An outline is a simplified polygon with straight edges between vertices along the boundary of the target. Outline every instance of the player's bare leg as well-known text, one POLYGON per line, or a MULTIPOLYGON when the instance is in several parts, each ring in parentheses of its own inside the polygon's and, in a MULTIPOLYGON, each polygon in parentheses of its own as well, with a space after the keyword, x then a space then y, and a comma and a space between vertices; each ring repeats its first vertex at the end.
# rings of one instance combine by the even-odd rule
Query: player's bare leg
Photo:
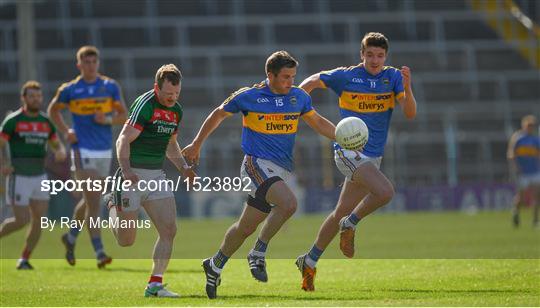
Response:
POLYGON ((75 208, 74 207, 73 219, 80 221, 84 220, 86 215, 86 204, 81 192, 81 197, 78 202, 75 208))
POLYGON ((274 205, 263 226, 259 235, 259 238, 267 244, 271 239, 279 230, 286 221, 296 212, 297 206, 297 200, 293 193, 284 181, 279 181, 271 185, 268 191, 266 197, 267 202, 274 205))
POLYGON ((525 189, 522 189, 518 188, 518 191, 512 200, 512 221, 513 225, 515 228, 519 227, 520 221, 520 208, 521 204, 525 198, 525 189))
POLYGON ((239 220, 229 227, 225 235, 219 250, 213 257, 203 260, 203 268, 205 272, 206 280, 206 291, 207 295, 211 300, 217 297, 217 288, 220 283, 220 277, 222 269, 230 257, 236 252, 246 239, 248 237, 256 230, 258 226, 268 215, 268 214, 246 204, 239 220))
POLYGON ((238 221, 233 224, 227 231, 221 244, 220 249, 225 255, 229 257, 237 251, 243 243, 245 239, 255 232, 258 226, 269 215, 250 206, 246 205, 238 221))
POLYGON ((13 216, 4 220, 0 226, 0 238, 1 238, 11 233, 20 229, 30 222, 30 212, 27 206, 12 206, 13 216))
POLYGON ((263 282, 267 282, 268 278, 266 270, 266 263, 265 259, 267 246, 269 242, 280 229, 287 220, 296 212, 297 206, 297 200, 293 193, 284 181, 277 181, 271 185, 266 194, 266 201, 270 204, 274 205, 263 226, 260 232, 256 243, 254 247, 248 255, 248 261, 252 275, 256 280, 263 282))
MULTIPOLYGON (((73 227, 67 232, 62 235, 61 240, 64 245, 66 250, 65 257, 67 262, 71 265, 75 265, 76 261, 74 252, 76 240, 78 235, 80 231, 78 227, 73 227)), ((84 221, 85 219, 86 205, 83 197, 81 197, 78 202, 74 209, 73 218, 78 221, 84 221)))
POLYGON ((357 183, 345 180, 338 202, 335 209, 326 219, 323 223, 319 231, 315 244, 320 250, 325 250, 339 231, 340 228, 339 223, 342 219, 350 214, 359 203, 369 192, 366 188, 357 183))
POLYGON ((48 207, 48 201, 38 200, 30 200, 30 204, 29 206, 31 215, 30 226, 26 239, 26 247, 31 251, 34 249, 41 235, 41 217, 46 216, 48 207))
POLYGON ((316 264, 322 253, 336 236, 340 229, 340 221, 345 217, 351 213, 356 206, 368 193, 367 189, 356 183, 346 180, 342 188, 338 202, 333 212, 329 214, 321 226, 314 244, 308 253, 300 256, 297 260, 296 264, 302 275, 302 289, 306 291, 314 291, 314 282, 316 271, 316 264))
MULTIPOLYGON (((96 227, 90 224, 90 217, 95 221, 100 216, 101 204, 101 192, 97 191, 84 191, 83 193, 83 197, 85 204, 85 219, 89 233, 90 239, 96 255, 97 263, 98 268, 103 268, 112 262, 112 258, 105 254, 101 238, 100 226, 96 227)), ((77 179, 85 180, 89 178, 93 181, 101 179, 97 170, 78 170, 76 173, 77 179)))
POLYGON ((159 235, 154 248, 153 258, 154 262, 152 274, 164 274, 170 259, 174 240, 177 231, 176 222, 176 206, 173 198, 168 198, 166 199, 154 200, 145 202, 143 205, 149 217, 152 221, 157 230, 159 235))
POLYGON ((539 220, 540 200, 540 185, 537 185, 533 186, 533 196, 534 200, 533 211, 533 227, 537 228, 540 226, 539 224, 539 220))
MULTIPOLYGON (((90 224, 90 217, 95 221, 100 216, 101 202, 101 192, 97 191, 88 191, 84 190, 82 193, 83 197, 78 203, 74 212, 74 218, 78 220, 84 220, 89 232, 90 239, 96 255, 97 263, 98 268, 103 268, 112 262, 112 258, 107 255, 104 251, 101 237, 100 228, 90 224), (83 212, 84 216, 81 218, 83 212)), ((76 240, 79 230, 73 227, 70 231, 62 236, 62 241, 66 249, 66 260, 71 265, 75 265, 75 258, 74 251, 76 240)), ((97 170, 88 170, 84 169, 75 171, 75 177, 77 180, 86 181, 88 178, 92 181, 101 179, 97 170)))
POLYGON ((355 171, 353 175, 353 181, 366 188, 369 192, 356 207, 348 218, 344 219, 340 222, 340 248, 344 255, 350 258, 354 257, 354 237, 355 227, 359 220, 367 216, 379 208, 391 201, 394 195, 394 189, 392 184, 380 170, 373 164, 369 162, 360 165, 355 171))
MULTIPOLYGON (((124 228, 110 228, 118 244, 123 247, 127 247, 133 245, 135 241, 136 237, 136 233, 137 229, 132 225, 132 227, 124 228)), ((132 221, 138 219, 139 211, 117 211, 116 205, 109 208, 109 217, 114 220, 119 219, 119 221, 132 221)))
POLYGON ((17 269, 33 269, 28 260, 29 260, 31 252, 33 251, 37 244, 41 235, 41 217, 46 216, 48 205, 48 201, 38 200, 30 200, 29 208, 30 210, 30 228, 29 228, 26 236, 25 245, 21 257, 18 261, 17 269))
MULTIPOLYGON (((99 215, 101 196, 101 192, 93 191, 88 191, 84 190, 83 195, 84 205, 82 205, 85 209, 85 219, 88 225, 88 229, 91 239, 98 237, 100 237, 100 228, 92 228, 88 222, 90 217, 96 219, 99 215)), ((76 179, 85 181, 89 179, 93 181, 101 179, 95 170, 80 170, 76 172, 76 179)))
POLYGON ((168 198, 156 200, 146 201, 143 206, 158 232, 158 238, 155 244, 153 254, 153 266, 150 281, 145 291, 145 296, 174 297, 178 297, 178 294, 165 289, 162 280, 163 275, 166 270, 170 260, 175 236, 177 231, 176 220, 176 207, 174 198, 168 198))

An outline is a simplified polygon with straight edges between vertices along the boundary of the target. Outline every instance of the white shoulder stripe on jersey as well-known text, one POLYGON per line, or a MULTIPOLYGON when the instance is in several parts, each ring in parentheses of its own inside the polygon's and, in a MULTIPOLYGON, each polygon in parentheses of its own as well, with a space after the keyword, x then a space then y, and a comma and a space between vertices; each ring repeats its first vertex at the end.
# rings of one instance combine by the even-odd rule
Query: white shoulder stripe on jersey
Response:
POLYGON ((147 92, 139 101, 136 106, 135 105, 134 111, 130 116, 128 123, 129 125, 134 126, 137 118, 140 112, 140 111, 145 104, 145 103, 149 101, 153 93, 153 90, 147 92))

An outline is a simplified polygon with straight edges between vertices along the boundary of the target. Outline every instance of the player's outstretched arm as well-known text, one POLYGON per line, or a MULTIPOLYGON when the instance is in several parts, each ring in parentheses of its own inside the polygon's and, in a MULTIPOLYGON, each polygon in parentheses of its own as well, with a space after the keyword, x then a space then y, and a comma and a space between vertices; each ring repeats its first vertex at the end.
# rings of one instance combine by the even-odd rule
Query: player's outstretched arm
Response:
POLYGON ((138 182, 138 178, 136 174, 131 170, 130 161, 130 143, 132 142, 140 135, 141 131, 127 124, 125 124, 122 129, 116 142, 117 152, 117 158, 124 177, 126 180, 130 180, 134 183, 138 182))
POLYGON ((335 140, 335 125, 327 119, 319 114, 314 110, 313 111, 303 115, 302 118, 310 127, 318 133, 332 140, 335 140))
POLYGON ((212 112, 205 120, 203 124, 198 133, 192 142, 182 150, 182 153, 187 160, 194 164, 198 164, 200 156, 200 150, 204 142, 213 131, 220 125, 223 120, 231 115, 223 109, 223 106, 220 106, 215 109, 212 112))
POLYGON ((320 79, 320 72, 316 74, 312 75, 304 80, 299 86, 301 88, 308 93, 311 93, 312 90, 319 88, 325 88, 324 84, 323 83, 320 79))
POLYGON ((197 175, 192 169, 192 167, 188 165, 183 155, 177 140, 177 134, 171 135, 171 137, 167 146, 166 153, 167 158, 171 161, 184 177, 192 179, 197 175))
POLYGON ((407 119, 414 119, 416 115, 417 107, 416 100, 415 100, 411 85, 411 75, 410 68, 406 66, 402 66, 401 70, 400 70, 402 77, 405 94, 403 98, 397 99, 402 107, 404 114, 407 119))

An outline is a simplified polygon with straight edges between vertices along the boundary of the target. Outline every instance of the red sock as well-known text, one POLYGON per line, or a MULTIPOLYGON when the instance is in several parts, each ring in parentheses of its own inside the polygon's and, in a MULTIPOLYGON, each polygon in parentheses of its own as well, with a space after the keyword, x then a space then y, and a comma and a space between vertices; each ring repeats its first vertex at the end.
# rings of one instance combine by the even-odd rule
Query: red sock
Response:
POLYGON ((25 247, 22 253, 21 258, 22 259, 28 260, 30 258, 31 250, 29 250, 25 247))
POLYGON ((160 274, 159 276, 157 275, 151 275, 150 279, 148 283, 156 282, 161 284, 163 279, 163 278, 160 274))

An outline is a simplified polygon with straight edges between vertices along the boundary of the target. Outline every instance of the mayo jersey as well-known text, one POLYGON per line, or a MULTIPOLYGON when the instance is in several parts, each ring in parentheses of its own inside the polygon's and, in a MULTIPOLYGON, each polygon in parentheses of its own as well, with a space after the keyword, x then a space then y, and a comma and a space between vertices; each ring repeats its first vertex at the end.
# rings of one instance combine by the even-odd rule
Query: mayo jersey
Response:
POLYGON ((126 124, 131 126, 141 131, 139 135, 130 145, 130 164, 132 168, 155 169, 161 169, 166 156, 166 151, 170 138, 177 133, 179 124, 183 115, 183 110, 181 106, 177 101, 173 107, 166 107, 159 102, 156 94, 153 89, 139 96, 131 106, 129 112, 129 117, 126 124))
POLYGON ((21 108, 6 117, 0 127, 0 136, 9 142, 11 156, 15 174, 30 176, 40 175, 44 173, 44 164, 46 155, 47 141, 56 139, 55 127, 45 114, 41 112, 36 116, 31 116, 21 108))
POLYGON ((540 172, 540 139, 538 136, 527 134, 522 132, 518 132, 515 141, 513 148, 513 155, 521 173, 527 175, 535 174, 540 172))
POLYGON ((297 87, 293 87, 288 94, 276 94, 271 91, 267 80, 250 88, 242 88, 231 95, 223 104, 223 109, 229 113, 236 113, 241 112, 243 116, 242 147, 245 154, 269 160, 290 171, 294 170, 293 155, 293 149, 300 116, 313 114, 314 112, 311 102, 311 97, 303 90, 297 87))
MULTIPOLYGON (((363 120, 366 124, 369 130, 369 139, 362 152, 367 156, 372 157, 377 157, 383 155, 388 133, 390 121, 395 104, 395 100, 404 96, 404 90, 400 70, 386 65, 378 75, 370 75, 363 66, 355 66, 346 68, 342 67, 329 71, 324 71, 320 73, 320 80, 324 83, 325 87, 332 89, 339 97, 339 104, 340 114, 342 118, 351 117, 357 117, 363 120)), ((336 143, 335 147, 340 147, 336 143)))
POLYGON ((114 104, 120 104, 120 90, 115 81, 104 76, 98 76, 97 80, 93 83, 87 83, 80 76, 75 79, 60 86, 56 94, 56 104, 62 104, 68 108, 72 115, 73 127, 77 136, 78 143, 71 146, 75 148, 82 148, 90 150, 108 150, 112 148, 112 134, 111 125, 103 125, 99 124, 94 121, 95 113, 99 111, 111 116, 114 104))

